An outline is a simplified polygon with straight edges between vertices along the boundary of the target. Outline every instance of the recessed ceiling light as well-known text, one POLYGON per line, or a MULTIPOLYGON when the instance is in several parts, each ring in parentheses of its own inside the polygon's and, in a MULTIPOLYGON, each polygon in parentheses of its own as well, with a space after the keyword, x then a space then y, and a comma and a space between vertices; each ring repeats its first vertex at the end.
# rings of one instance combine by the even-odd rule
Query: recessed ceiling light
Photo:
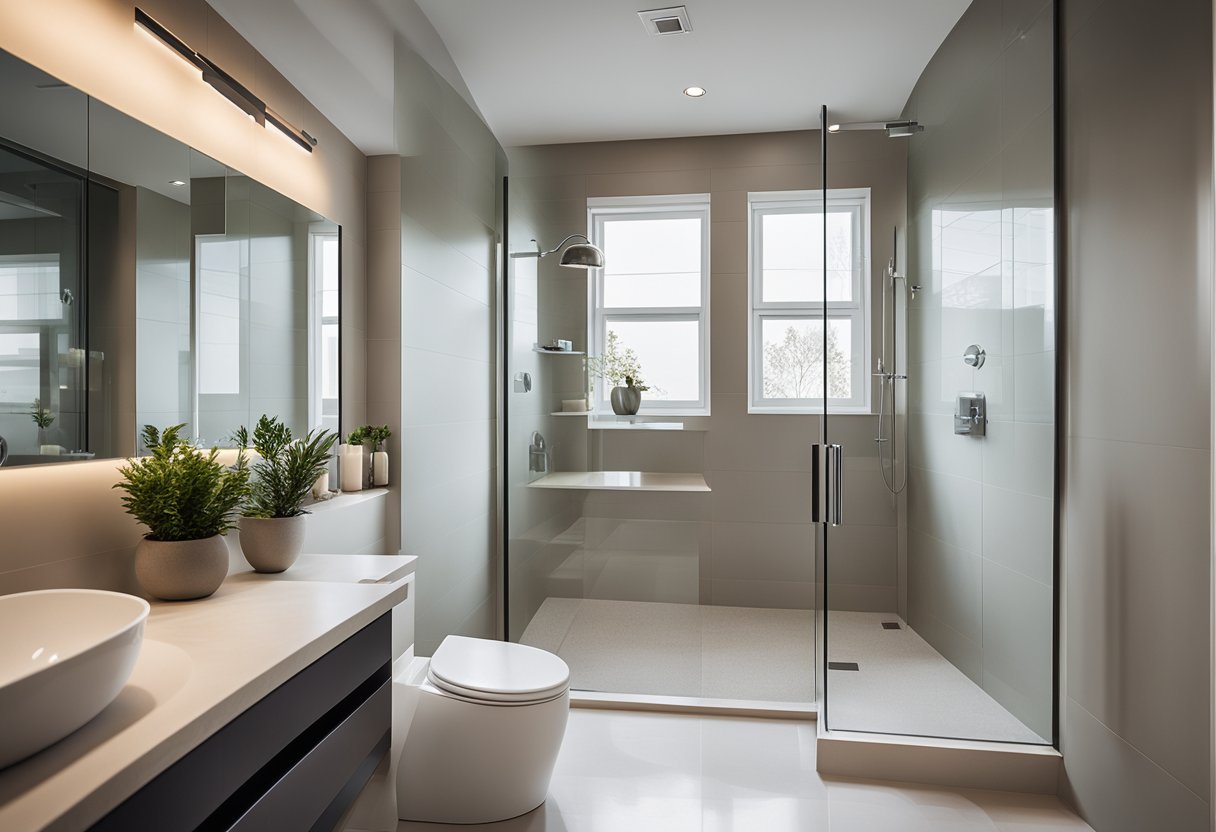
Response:
POLYGON ((705 96, 706 92, 704 88, 697 86, 691 86, 683 89, 683 94, 689 97, 696 98, 705 96))
POLYGON ((179 187, 184 186, 187 182, 180 180, 171 180, 169 184, 179 187))

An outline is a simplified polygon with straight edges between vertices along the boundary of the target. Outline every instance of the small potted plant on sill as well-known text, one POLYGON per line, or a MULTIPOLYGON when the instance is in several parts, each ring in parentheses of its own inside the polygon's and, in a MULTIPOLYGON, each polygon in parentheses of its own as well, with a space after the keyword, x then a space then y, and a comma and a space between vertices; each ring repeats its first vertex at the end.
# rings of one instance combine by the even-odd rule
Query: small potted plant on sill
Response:
POLYGON ((47 438, 49 429, 55 421, 55 416, 48 410, 42 407, 39 399, 35 398, 30 415, 37 428, 37 437, 40 453, 42 453, 44 446, 48 445, 47 438))
POLYGON ((255 426, 251 436, 245 427, 239 428, 233 437, 241 449, 251 448, 261 458, 252 465, 253 478, 239 524, 241 548, 245 558, 256 571, 274 573, 284 571, 296 561, 302 548, 305 530, 303 502, 326 467, 337 435, 325 430, 313 430, 296 442, 290 429, 277 418, 263 415, 255 426))
POLYGON ((388 453, 381 449, 391 436, 391 430, 387 425, 375 426, 370 424, 356 428, 349 437, 349 443, 361 445, 370 451, 371 460, 370 485, 376 487, 388 485, 388 453))
POLYGON ((640 409, 642 398, 641 393, 651 389, 642 381, 640 362, 632 348, 620 348, 618 333, 609 330, 606 349, 602 355, 593 357, 588 360, 588 371, 590 376, 604 379, 608 383, 614 385, 610 393, 610 403, 615 415, 636 415, 640 409))
POLYGON ((165 600, 188 600, 210 596, 219 588, 228 572, 229 558, 223 535, 234 526, 235 514, 249 492, 249 472, 244 454, 239 454, 235 466, 229 468, 218 461, 218 450, 202 451, 180 436, 184 423, 158 430, 150 425, 144 427, 141 438, 150 455, 132 460, 118 470, 123 479, 112 487, 125 491, 123 507, 149 530, 135 550, 135 574, 142 588, 151 596, 165 600))

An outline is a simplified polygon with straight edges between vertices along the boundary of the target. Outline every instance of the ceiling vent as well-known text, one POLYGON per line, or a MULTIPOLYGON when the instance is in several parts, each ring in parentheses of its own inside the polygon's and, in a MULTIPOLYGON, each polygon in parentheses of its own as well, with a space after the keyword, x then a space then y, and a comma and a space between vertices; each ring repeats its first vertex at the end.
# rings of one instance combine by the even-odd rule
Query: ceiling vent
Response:
POLYGON ((689 33, 692 29, 687 10, 684 6, 666 8, 643 11, 637 13, 648 34, 653 35, 671 35, 689 33))

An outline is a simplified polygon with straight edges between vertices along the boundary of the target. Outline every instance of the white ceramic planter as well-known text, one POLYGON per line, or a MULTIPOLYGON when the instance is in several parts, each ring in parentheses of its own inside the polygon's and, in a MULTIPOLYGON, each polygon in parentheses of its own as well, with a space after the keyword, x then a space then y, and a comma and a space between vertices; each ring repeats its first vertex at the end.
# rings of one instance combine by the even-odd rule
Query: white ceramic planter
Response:
POLYGON ((135 572, 139 584, 148 594, 163 600, 187 600, 207 597, 218 589, 227 575, 229 559, 227 546, 221 534, 202 539, 185 541, 156 541, 145 538, 137 545, 135 557, 135 572))
POLYGON ((372 465, 372 485, 377 487, 388 485, 389 479, 388 468, 389 470, 389 459, 386 451, 377 451, 372 453, 371 457, 372 465))
POLYGON ((299 515, 294 517, 278 518, 262 518, 242 517, 239 522, 240 544, 244 557, 257 572, 270 573, 283 572, 296 561, 303 547, 306 515, 299 515))

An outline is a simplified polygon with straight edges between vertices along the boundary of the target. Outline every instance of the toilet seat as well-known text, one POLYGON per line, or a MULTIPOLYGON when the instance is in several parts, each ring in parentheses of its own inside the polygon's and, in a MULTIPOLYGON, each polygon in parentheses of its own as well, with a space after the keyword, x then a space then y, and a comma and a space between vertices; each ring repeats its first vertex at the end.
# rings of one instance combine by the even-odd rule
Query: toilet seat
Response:
POLYGON ((464 700, 487 704, 514 705, 540 703, 562 696, 569 687, 569 669, 565 662, 555 655, 526 645, 449 635, 431 657, 426 679, 438 688, 464 700))

